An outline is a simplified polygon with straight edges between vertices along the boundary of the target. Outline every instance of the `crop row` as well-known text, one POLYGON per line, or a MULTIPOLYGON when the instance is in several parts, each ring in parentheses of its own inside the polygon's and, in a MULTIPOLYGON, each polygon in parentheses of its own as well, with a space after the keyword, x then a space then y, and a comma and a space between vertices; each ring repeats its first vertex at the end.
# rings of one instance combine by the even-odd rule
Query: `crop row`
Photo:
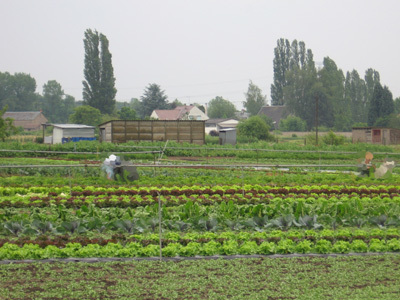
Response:
MULTIPOLYGON (((341 240, 334 242, 326 239, 310 240, 304 239, 300 241, 295 241, 291 239, 281 239, 278 241, 251 240, 242 242, 232 239, 225 239, 200 242, 194 241, 184 242, 183 244, 178 241, 171 241, 162 245, 162 255, 169 257, 181 256, 179 257, 222 255, 234 255, 238 254, 245 255, 261 254, 263 255, 280 254, 303 253, 318 253, 322 254, 331 253, 368 252, 400 252, 400 240, 395 238, 388 240, 374 238, 367 242, 357 239, 350 242, 341 240)), ((97 243, 84 246, 79 243, 67 243, 63 249, 54 245, 49 245, 41 248, 39 244, 30 243, 26 243, 21 247, 16 244, 6 243, 0 248, 0 260, 7 259, 40 259, 74 257, 151 257, 158 256, 160 250, 159 245, 153 244, 145 245, 139 242, 128 242, 124 245, 117 243, 109 242, 103 246, 97 243)))
MULTIPOLYGON (((320 239, 325 239, 332 242, 343 241, 363 240, 368 243, 372 239, 387 240, 396 239, 400 239, 400 228, 395 228, 381 229, 375 228, 361 229, 353 227, 338 229, 290 229, 286 231, 271 229, 267 231, 231 231, 233 230, 219 232, 205 231, 192 231, 185 233, 181 232, 167 231, 162 233, 161 239, 164 246, 172 242, 177 242, 184 245, 190 242, 205 243, 211 241, 223 242, 227 240, 236 240, 240 244, 247 241, 255 241, 259 244, 264 241, 273 242, 277 242, 283 239, 289 239, 298 242, 304 240, 309 240, 314 242, 320 239)), ((21 247, 26 243, 38 244, 42 248, 48 245, 55 245, 62 248, 69 243, 80 243, 81 245, 94 244, 105 245, 110 242, 124 245, 129 242, 140 242, 143 246, 159 243, 159 233, 141 233, 135 234, 118 232, 110 234, 100 233, 93 235, 84 235, 77 233, 66 233, 58 235, 51 234, 47 232, 36 236, 26 236, 0 238, 0 247, 6 243, 18 244, 21 247)))
POLYGON ((8 187, 6 186, 0 187, 0 196, 27 195, 32 193, 53 196, 57 196, 68 193, 72 196, 127 195, 140 195, 145 196, 172 195, 176 196, 180 195, 184 195, 188 196, 206 194, 210 195, 219 194, 219 195, 245 193, 262 194, 269 194, 277 196, 283 196, 292 194, 299 195, 340 195, 344 194, 347 195, 396 194, 400 193, 400 186, 396 185, 309 185, 287 186, 282 186, 251 184, 239 185, 238 184, 209 186, 205 185, 161 187, 143 187, 121 186, 102 187, 94 186, 74 186, 70 187, 67 183, 61 187, 47 187, 43 186, 21 187, 8 187))
POLYGON ((144 216, 140 218, 117 218, 109 219, 110 216, 83 218, 66 219, 66 217, 55 220, 24 219, 4 221, 0 223, 0 236, 13 236, 17 237, 30 236, 70 234, 110 234, 114 233, 133 234, 139 234, 158 231, 160 225, 163 230, 175 232, 183 232, 194 231, 201 232, 205 231, 212 232, 219 232, 223 230, 230 230, 238 232, 247 230, 259 232, 267 232, 274 228, 286 231, 292 228, 311 229, 334 228, 342 227, 342 228, 354 226, 359 228, 372 227, 386 228, 391 227, 400 228, 400 219, 398 216, 390 217, 383 215, 369 217, 357 215, 357 216, 333 217, 327 214, 320 217, 316 215, 307 215, 296 217, 292 214, 284 215, 274 218, 270 218, 266 215, 262 217, 238 218, 229 218, 220 215, 218 219, 213 213, 208 216, 193 215, 185 216, 182 213, 178 218, 170 219, 164 219, 160 222, 158 218, 150 216, 144 216))

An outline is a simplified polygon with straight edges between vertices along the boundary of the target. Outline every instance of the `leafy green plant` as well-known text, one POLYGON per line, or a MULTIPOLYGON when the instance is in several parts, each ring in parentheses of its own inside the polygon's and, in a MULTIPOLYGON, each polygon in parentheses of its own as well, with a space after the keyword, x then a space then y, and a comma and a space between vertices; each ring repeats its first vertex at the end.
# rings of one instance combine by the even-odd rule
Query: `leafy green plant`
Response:
POLYGON ((293 223, 298 227, 304 227, 308 229, 318 229, 323 227, 323 225, 319 223, 318 223, 317 219, 318 217, 317 215, 311 216, 306 215, 302 217, 299 217, 298 221, 296 223, 296 220, 293 220, 293 223))
POLYGON ((142 233, 144 232, 144 227, 138 219, 133 219, 131 220, 117 220, 114 222, 113 223, 114 228, 121 230, 121 231, 129 233, 129 234, 142 233))
POLYGON ((368 251, 368 245, 362 240, 353 240, 350 246, 351 251, 356 252, 364 252, 364 253, 368 251))
POLYGON ((66 221, 62 222, 60 227, 57 228, 57 231, 61 233, 63 233, 68 232, 72 234, 77 233, 83 233, 87 231, 87 227, 86 229, 84 222, 83 224, 80 220, 69 221, 71 222, 66 221))
POLYGON ((23 233, 26 228, 27 223, 24 221, 11 221, 4 223, 3 226, 8 232, 16 236, 18 236, 23 233))
POLYGON ((291 227, 294 222, 294 216, 290 214, 291 215, 286 215, 270 221, 269 226, 270 227, 277 227, 284 231, 286 231, 291 227))
POLYGON ((346 253, 350 252, 351 246, 350 248, 350 243, 346 241, 338 241, 333 245, 332 250, 335 253, 346 253))

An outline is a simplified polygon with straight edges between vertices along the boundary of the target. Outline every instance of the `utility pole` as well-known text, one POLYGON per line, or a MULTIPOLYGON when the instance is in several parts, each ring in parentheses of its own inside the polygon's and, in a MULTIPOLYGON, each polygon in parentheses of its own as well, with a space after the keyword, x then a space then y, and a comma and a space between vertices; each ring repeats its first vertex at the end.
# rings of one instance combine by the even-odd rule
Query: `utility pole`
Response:
POLYGON ((318 145, 318 102, 319 100, 318 93, 315 97, 316 104, 315 119, 316 135, 316 145, 318 145))

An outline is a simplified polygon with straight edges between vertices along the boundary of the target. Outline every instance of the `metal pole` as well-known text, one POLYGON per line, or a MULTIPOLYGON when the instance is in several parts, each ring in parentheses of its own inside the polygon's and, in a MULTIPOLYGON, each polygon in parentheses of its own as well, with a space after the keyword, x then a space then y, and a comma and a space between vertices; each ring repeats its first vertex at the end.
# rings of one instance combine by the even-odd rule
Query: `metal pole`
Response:
POLYGON ((161 209, 161 200, 160 193, 158 193, 158 197, 159 211, 159 245, 160 249, 159 251, 160 261, 162 261, 162 241, 161 237, 162 233, 161 222, 162 218, 161 209))
POLYGON ((318 95, 315 96, 316 104, 316 111, 315 116, 316 132, 316 145, 318 145, 318 99, 319 101, 318 95))

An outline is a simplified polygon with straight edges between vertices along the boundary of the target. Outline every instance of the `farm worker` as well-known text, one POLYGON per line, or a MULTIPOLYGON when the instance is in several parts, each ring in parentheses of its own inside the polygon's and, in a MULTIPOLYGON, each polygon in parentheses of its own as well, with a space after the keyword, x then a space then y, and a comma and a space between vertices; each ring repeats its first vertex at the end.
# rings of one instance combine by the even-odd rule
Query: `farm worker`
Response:
POLYGON ((111 164, 111 162, 109 158, 106 158, 103 163, 102 169, 106 172, 107 176, 107 178, 111 180, 112 178, 113 180, 113 168, 111 164))

